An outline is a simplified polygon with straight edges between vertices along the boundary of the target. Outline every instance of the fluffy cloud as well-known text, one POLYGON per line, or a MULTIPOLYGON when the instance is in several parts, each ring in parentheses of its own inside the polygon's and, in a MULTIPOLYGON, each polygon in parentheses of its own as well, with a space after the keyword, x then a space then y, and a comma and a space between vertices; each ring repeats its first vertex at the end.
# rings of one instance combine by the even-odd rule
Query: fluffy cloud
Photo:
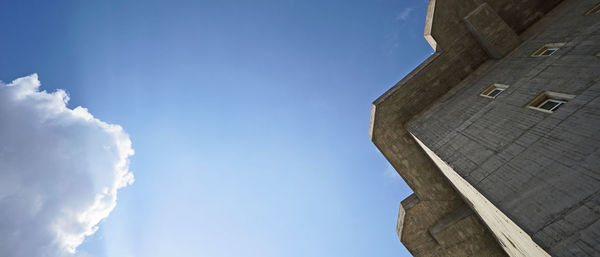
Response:
POLYGON ((61 90, 50 93, 39 91, 40 83, 36 74, 18 79, 7 85, 0 82, 0 256, 13 257, 54 257, 71 256, 87 235, 93 234, 97 229, 97 224, 109 215, 116 205, 117 190, 132 183, 134 177, 129 171, 129 158, 133 153, 129 137, 120 126, 106 123, 93 117, 85 108, 79 107, 70 110, 66 105, 69 100, 68 94, 61 90))
POLYGON ((396 20, 403 21, 407 21, 410 16, 413 10, 413 8, 405 8, 396 16, 396 20))

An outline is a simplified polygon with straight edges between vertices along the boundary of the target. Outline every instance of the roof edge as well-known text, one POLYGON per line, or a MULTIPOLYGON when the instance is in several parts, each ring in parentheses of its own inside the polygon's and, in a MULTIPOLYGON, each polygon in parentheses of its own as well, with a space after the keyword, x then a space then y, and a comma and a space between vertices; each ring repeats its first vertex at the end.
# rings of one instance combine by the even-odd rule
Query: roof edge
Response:
POLYGON ((432 34, 433 22, 437 0, 430 0, 428 4, 426 18, 424 33, 425 38, 432 48, 432 49, 438 51, 437 46, 438 48, 437 42, 434 38, 432 34))
POLYGON ((400 88, 404 84, 411 79, 429 65, 437 58, 441 55, 442 51, 436 51, 409 73, 401 80, 379 97, 373 102, 373 105, 378 105, 400 88))

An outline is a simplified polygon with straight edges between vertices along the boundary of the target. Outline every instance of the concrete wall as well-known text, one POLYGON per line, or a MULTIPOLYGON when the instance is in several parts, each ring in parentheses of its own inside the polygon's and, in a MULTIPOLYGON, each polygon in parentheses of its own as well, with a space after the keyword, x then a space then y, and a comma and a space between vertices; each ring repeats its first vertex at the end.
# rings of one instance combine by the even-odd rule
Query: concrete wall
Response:
MULTIPOLYGON (((407 129, 447 163, 533 238, 541 246, 553 256, 600 256, 600 58, 593 55, 600 50, 600 14, 584 15, 587 10, 597 4, 598 0, 566 0, 539 22, 519 35, 523 43, 502 60, 489 60, 455 86, 429 108, 422 108, 420 114, 411 116, 407 129), (536 111, 524 106, 541 92, 547 90, 577 96, 552 114, 536 111), (531 53, 547 43, 567 43, 551 57, 530 57, 531 53), (479 93, 493 83, 505 84, 511 86, 495 99, 480 97, 479 93)), ((497 9, 499 5, 510 5, 503 1, 489 1, 489 5, 497 9)), ((508 20, 508 24, 514 28, 520 22, 508 20)), ((427 90, 419 90, 418 94, 427 94, 427 90)))
POLYGON ((403 201, 400 207, 397 230, 400 239, 410 252, 415 256, 437 257, 462 256, 506 257, 506 255, 493 237, 472 210, 459 199, 449 201, 427 200, 421 201, 414 195, 403 201))
MULTIPOLYGON (((549 257, 550 255, 531 239, 532 238, 502 212, 469 183, 463 178, 449 165, 445 162, 418 139, 415 137, 417 142, 436 164, 445 176, 463 197, 468 204, 484 222, 501 245, 503 250, 510 256, 519 257, 549 257)), ((476 255, 479 256, 488 256, 486 255, 476 255)))

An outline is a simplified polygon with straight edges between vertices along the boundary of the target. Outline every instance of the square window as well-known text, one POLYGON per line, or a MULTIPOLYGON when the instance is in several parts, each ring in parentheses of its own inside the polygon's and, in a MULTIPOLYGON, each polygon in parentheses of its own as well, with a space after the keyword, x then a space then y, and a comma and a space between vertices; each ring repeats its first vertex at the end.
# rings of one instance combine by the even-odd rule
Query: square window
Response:
POLYGON ((504 89, 499 88, 495 88, 494 90, 487 94, 491 97, 494 98, 498 95, 504 91, 504 89))
POLYGON ((586 16, 587 15, 593 14, 600 13, 600 3, 599 3, 586 12, 586 16))
POLYGON ((559 48, 548 48, 546 49, 539 55, 544 56, 550 56, 555 53, 555 52, 559 50, 559 48))
POLYGON ((538 49, 531 54, 531 56, 538 57, 545 57, 550 56, 557 52, 561 47, 565 45, 565 43, 554 43, 550 44, 547 44, 538 49))
POLYGON ((547 99, 538 106, 536 107, 550 111, 554 111, 559 108, 562 104, 566 103, 566 101, 551 99, 547 99))
POLYGON ((526 105, 528 108, 548 113, 552 113, 556 111, 560 107, 576 96, 567 94, 546 91, 541 93, 526 105))
POLYGON ((508 86, 507 85, 499 84, 493 84, 491 85, 480 93, 480 97, 481 96, 489 98, 495 98, 508 88, 508 86))

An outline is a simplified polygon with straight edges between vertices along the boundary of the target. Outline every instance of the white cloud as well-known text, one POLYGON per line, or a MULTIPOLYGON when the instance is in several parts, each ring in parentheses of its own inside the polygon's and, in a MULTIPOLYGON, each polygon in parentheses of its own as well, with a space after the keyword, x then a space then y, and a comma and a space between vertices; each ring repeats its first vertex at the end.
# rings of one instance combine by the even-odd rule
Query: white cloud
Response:
POLYGON ((402 21, 406 21, 410 16, 413 10, 413 8, 405 8, 396 16, 396 20, 402 21))
POLYGON ((94 256, 87 252, 83 251, 78 251, 75 255, 74 257, 94 257, 94 256))
POLYGON ((129 157, 134 154, 129 137, 120 126, 106 123, 95 118, 84 108, 69 109, 66 104, 69 100, 68 94, 61 90, 50 93, 39 91, 39 77, 35 74, 27 77, 20 78, 7 85, 0 82, 0 256, 13 257, 53 257, 72 256, 85 237, 94 233, 99 222, 108 216, 115 206, 117 198, 117 190, 133 182, 133 175, 129 171, 129 157))

